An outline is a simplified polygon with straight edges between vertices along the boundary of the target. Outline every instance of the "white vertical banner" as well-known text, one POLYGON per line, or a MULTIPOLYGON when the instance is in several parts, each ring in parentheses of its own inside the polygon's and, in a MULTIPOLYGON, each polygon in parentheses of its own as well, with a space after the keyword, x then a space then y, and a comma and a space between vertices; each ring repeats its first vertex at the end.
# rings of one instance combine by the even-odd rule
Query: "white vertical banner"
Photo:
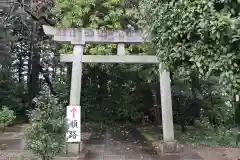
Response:
POLYGON ((81 107, 79 106, 67 106, 67 110, 66 114, 68 122, 68 132, 66 134, 67 142, 71 143, 74 142, 80 142, 81 140, 81 107))

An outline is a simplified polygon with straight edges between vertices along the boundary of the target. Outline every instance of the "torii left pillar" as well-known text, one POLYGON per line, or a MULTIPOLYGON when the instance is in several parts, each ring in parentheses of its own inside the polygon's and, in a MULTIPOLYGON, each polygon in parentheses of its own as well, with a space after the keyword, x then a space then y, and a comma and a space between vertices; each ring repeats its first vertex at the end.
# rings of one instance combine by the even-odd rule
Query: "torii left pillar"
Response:
MULTIPOLYGON (((81 97, 81 93, 82 75, 82 68, 83 68, 82 64, 82 60, 84 49, 84 45, 85 43, 83 39, 82 39, 80 43, 74 44, 73 53, 72 71, 71 78, 71 82, 70 97, 70 101, 69 105, 72 106, 80 106, 81 97)), ((81 136, 81 141, 78 143, 72 143, 68 144, 68 150, 70 150, 76 153, 78 153, 82 152, 83 147, 82 138, 81 136)), ((81 132, 81 123, 80 125, 80 134, 81 132)), ((79 114, 81 114, 80 112, 79 114)), ((81 118, 80 119, 81 121, 81 118)))

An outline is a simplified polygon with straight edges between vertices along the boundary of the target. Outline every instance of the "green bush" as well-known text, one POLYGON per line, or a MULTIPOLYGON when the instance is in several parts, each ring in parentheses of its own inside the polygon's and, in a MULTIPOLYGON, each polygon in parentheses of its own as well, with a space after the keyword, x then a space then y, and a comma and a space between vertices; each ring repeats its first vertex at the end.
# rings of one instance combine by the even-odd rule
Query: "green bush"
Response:
POLYGON ((1 132, 2 134, 5 130, 5 127, 9 125, 16 117, 13 110, 11 110, 5 106, 4 105, 0 111, 0 126, 1 132))
POLYGON ((57 99, 55 97, 44 94, 45 95, 40 97, 35 101, 36 103, 36 109, 30 112, 29 116, 30 118, 30 126, 26 129, 25 133, 27 144, 27 148, 33 153, 39 157, 43 160, 52 160, 56 155, 62 151, 66 145, 65 142, 65 135, 67 127, 65 117, 65 110, 63 106, 64 105, 59 104, 57 99))

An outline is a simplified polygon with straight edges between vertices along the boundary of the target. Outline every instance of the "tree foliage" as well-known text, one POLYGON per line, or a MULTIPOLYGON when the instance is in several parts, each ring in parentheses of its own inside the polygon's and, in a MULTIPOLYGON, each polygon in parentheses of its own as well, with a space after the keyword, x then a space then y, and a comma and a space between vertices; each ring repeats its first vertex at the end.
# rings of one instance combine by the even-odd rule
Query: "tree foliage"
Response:
POLYGON ((239 69, 240 61, 239 57, 240 31, 239 18, 233 15, 237 12, 235 8, 238 3, 237 1, 234 7, 228 1, 224 2, 212 0, 173 0, 169 1, 159 0, 142 0, 141 6, 143 18, 145 21, 145 25, 150 33, 151 39, 159 56, 161 61, 172 71, 178 70, 182 73, 186 72, 190 74, 192 71, 196 71, 203 77, 208 77, 212 75, 219 77, 219 81, 223 84, 225 88, 229 91, 235 90, 236 93, 240 88, 240 78, 239 69))

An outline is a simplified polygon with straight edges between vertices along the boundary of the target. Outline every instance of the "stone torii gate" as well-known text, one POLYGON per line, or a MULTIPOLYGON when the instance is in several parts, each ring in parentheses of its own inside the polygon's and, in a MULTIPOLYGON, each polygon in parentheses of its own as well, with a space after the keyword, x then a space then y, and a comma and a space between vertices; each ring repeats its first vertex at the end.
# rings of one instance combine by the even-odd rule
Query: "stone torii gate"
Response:
POLYGON ((64 54, 60 56, 60 62, 72 62, 72 73, 71 82, 70 101, 70 105, 80 106, 81 87, 82 71, 82 63, 128 63, 155 64, 159 64, 160 87, 161 95, 162 122, 163 130, 163 140, 164 144, 162 147, 163 150, 172 148, 174 150, 176 142, 174 138, 173 116, 172 111, 171 86, 170 73, 162 69, 162 65, 159 62, 157 56, 143 55, 144 56, 136 55, 125 55, 125 44, 133 44, 140 43, 144 42, 143 34, 139 31, 134 32, 114 31, 107 31, 85 28, 56 28, 44 25, 43 27, 45 34, 53 36, 53 40, 57 41, 66 42, 70 43, 74 45, 73 54, 64 54), (94 44, 117 44, 117 55, 83 55, 85 43, 94 44))

